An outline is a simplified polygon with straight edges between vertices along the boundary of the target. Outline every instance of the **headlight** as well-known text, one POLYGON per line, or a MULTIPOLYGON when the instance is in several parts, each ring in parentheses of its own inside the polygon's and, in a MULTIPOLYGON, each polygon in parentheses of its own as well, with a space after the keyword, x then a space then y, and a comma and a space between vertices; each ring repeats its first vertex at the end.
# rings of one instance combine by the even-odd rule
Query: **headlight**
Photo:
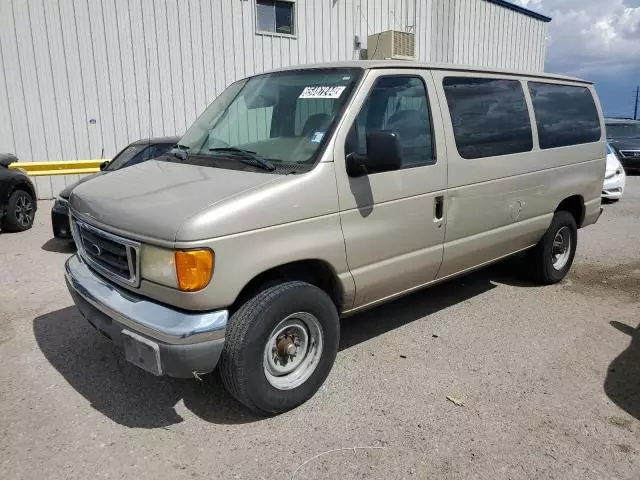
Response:
POLYGON ((208 249, 202 249, 177 251, 160 248, 149 245, 143 245, 141 249, 141 275, 144 279, 184 291, 193 292, 201 289, 208 285, 214 269, 214 253, 208 249))
POLYGON ((623 169, 620 167, 619 167, 614 170, 607 170, 605 173, 605 178, 608 179, 613 177, 622 175, 623 173, 623 169))
POLYGON ((153 282, 175 288, 178 288, 178 282, 176 272, 174 251, 143 244, 140 251, 141 275, 142 277, 153 282))

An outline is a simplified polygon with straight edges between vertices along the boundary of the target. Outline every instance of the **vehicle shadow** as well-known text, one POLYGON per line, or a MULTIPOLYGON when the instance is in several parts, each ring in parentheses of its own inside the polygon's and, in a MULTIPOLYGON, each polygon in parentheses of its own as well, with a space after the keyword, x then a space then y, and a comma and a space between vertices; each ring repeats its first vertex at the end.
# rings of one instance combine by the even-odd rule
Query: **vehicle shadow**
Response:
POLYGON ((75 245, 71 239, 67 240, 68 239, 51 238, 44 243, 41 247, 42 250, 50 252, 70 254, 76 251, 75 245))
POLYGON ((484 269, 456 278, 444 283, 422 290, 388 303, 345 319, 341 323, 341 335, 340 350, 344 350, 442 310, 475 297, 495 288, 499 284, 527 287, 539 286, 525 279, 519 278, 516 272, 519 264, 517 259, 510 259, 484 269))
POLYGON ((187 409, 208 422, 222 424, 233 424, 251 422, 259 419, 227 394, 216 373, 206 376, 203 381, 153 376, 126 362, 123 353, 91 327, 75 307, 69 307, 37 317, 33 323, 34 333, 38 346, 52 366, 58 371, 73 388, 90 402, 91 406, 119 424, 136 428, 160 428, 182 422, 183 418, 176 412, 175 406, 181 399, 187 409))
POLYGON ((604 390, 608 397, 619 407, 640 421, 640 325, 635 329, 632 327, 617 321, 611 321, 610 324, 616 329, 630 337, 630 344, 620 355, 613 360, 609 366, 604 384, 604 390))
MULTIPOLYGON (((218 424, 237 424, 257 421, 262 418, 254 415, 230 396, 223 387, 217 371, 200 381, 193 379, 176 379, 153 376, 126 362, 123 354, 89 325, 74 306, 41 315, 33 320, 33 328, 36 341, 47 360, 75 390, 88 400, 92 407, 119 424, 136 428, 157 428, 166 427, 184 421, 174 408, 182 400, 186 408, 205 421, 218 424)), ((506 262, 422 291, 346 319, 341 322, 341 351, 493 289, 500 283, 514 283, 513 265, 506 262)), ((517 281, 518 285, 529 286, 529 283, 517 281)))

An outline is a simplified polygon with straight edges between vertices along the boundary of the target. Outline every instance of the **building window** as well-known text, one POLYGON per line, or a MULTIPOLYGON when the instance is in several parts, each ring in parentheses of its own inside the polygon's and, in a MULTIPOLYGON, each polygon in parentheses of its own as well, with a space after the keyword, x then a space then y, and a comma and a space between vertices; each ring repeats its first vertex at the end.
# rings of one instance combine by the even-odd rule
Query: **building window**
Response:
POLYGON ((281 1, 265 0, 256 0, 256 26, 258 33, 267 33, 289 35, 295 35, 295 2, 288 0, 281 1))

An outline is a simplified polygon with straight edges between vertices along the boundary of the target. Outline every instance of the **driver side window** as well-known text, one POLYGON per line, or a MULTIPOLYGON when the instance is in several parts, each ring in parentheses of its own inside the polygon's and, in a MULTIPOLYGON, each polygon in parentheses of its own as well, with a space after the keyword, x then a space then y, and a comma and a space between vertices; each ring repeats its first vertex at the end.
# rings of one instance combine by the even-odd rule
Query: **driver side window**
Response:
POLYGON ((350 153, 367 154, 366 137, 368 132, 383 130, 396 132, 399 140, 402 156, 403 168, 434 164, 436 160, 431 124, 431 118, 425 85, 420 78, 407 76, 390 76, 379 78, 374 85, 367 100, 363 106, 348 135, 345 144, 345 156, 350 153))

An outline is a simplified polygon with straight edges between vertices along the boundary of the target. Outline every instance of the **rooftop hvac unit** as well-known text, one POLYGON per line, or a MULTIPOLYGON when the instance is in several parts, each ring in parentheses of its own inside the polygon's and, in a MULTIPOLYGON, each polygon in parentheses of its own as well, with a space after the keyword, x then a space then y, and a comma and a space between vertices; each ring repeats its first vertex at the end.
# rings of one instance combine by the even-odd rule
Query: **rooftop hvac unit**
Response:
POLYGON ((367 47, 367 56, 368 60, 381 59, 415 60, 415 37, 413 33, 391 30, 382 32, 368 36, 367 47))

